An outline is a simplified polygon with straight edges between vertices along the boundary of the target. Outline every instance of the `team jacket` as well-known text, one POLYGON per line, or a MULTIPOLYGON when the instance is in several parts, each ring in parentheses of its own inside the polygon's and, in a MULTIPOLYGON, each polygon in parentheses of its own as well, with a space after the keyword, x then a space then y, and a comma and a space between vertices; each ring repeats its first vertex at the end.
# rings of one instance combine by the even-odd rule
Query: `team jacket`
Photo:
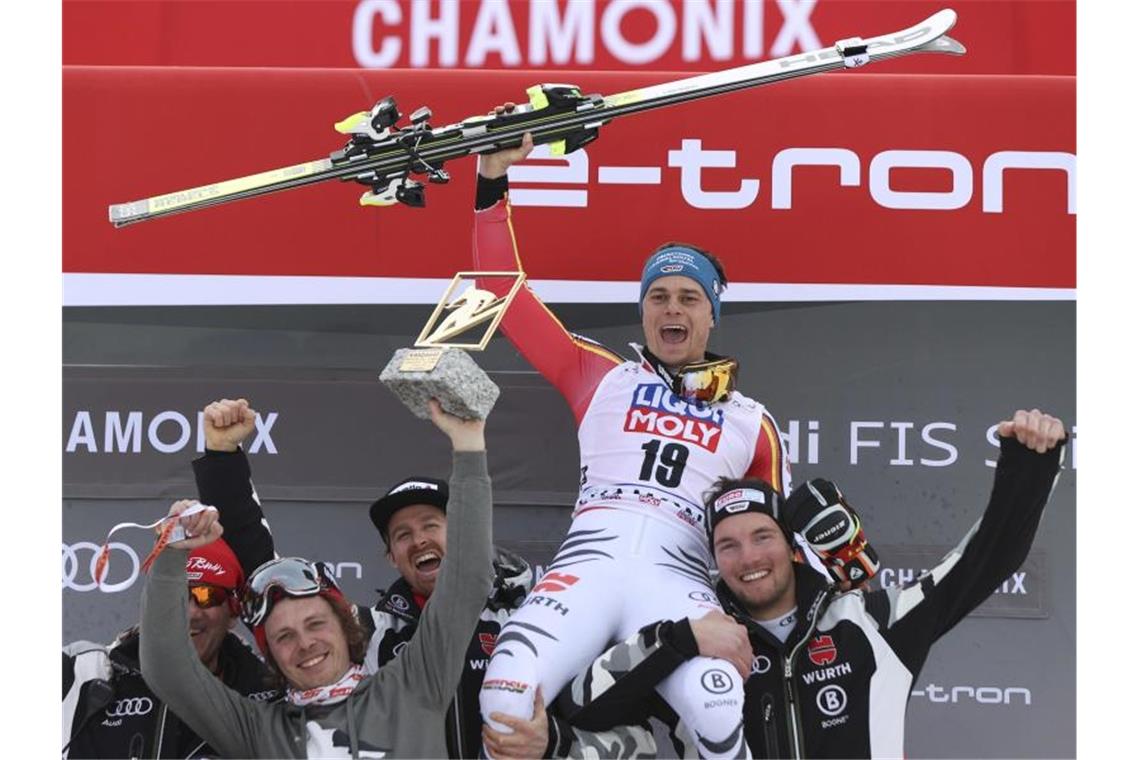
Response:
MULTIPOLYGON (((444 725, 448 758, 476 757, 480 748, 482 719, 478 699, 487 664, 501 626, 524 599, 534 583, 533 570, 521 557, 496 547, 492 558, 493 584, 463 658, 463 667, 458 687, 447 709, 444 725)), ((251 478, 251 468, 243 450, 232 452, 208 451, 192 463, 201 502, 217 507, 227 540, 245 550, 238 554, 245 568, 247 555, 253 563, 246 572, 274 556, 273 541, 251 478)), ((399 655, 416 630, 422 614, 405 580, 399 578, 385 591, 372 609, 355 604, 356 615, 369 637, 364 666, 373 674, 399 655)), ((573 728, 551 710, 548 714, 549 742, 547 756, 627 758, 652 755, 655 748, 650 730, 640 725, 622 725, 597 733, 573 728)))
MULTIPOLYGON (((745 686, 745 732, 753 757, 903 757, 905 709, 914 682, 933 643, 982 602, 1025 560, 1059 469, 1062 445, 1040 455, 1010 439, 1003 439, 992 492, 983 516, 939 564, 906 586, 875 591, 839 593, 818 574, 797 563, 795 571, 798 623, 784 645, 750 619, 721 580, 717 588, 724 608, 748 628, 754 656, 752 673, 745 686)), ((598 730, 613 720, 633 720, 643 715, 649 702, 659 717, 675 727, 676 719, 653 694, 654 685, 698 651, 688 620, 656 623, 607 651, 559 697, 573 724, 598 730)), ((673 738, 679 753, 687 757, 696 754, 673 738)))
MULTIPOLYGON (((218 753, 185 724, 158 699, 144 681, 138 663, 138 629, 132 629, 120 634, 110 646, 83 641, 70 644, 63 652, 63 738, 71 742, 64 758, 188 758, 217 757, 218 753)), ((249 698, 261 701, 273 701, 281 697, 280 693, 266 686, 267 670, 255 653, 237 636, 230 634, 225 639, 219 654, 220 682, 249 698)))
MULTIPOLYGON (((712 405, 692 404, 674 395, 664 377, 667 372, 643 349, 637 361, 628 361, 598 344, 569 332, 526 285, 520 289, 501 322, 501 329, 525 358, 565 397, 577 422, 582 474, 577 511, 597 506, 631 510, 687 528, 698 546, 707 546, 704 530, 703 495, 719 477, 760 477, 786 494, 791 476, 776 423, 763 405, 736 391, 727 399, 712 405)), ((474 268, 483 271, 523 271, 515 245, 509 202, 504 198, 476 212, 474 239, 474 268)), ((488 278, 479 286, 503 293, 504 283, 488 278)), ((481 181, 477 206, 485 205, 486 179, 481 181)))
MULTIPOLYGON (((494 577, 492 588, 466 652, 459 687, 447 711, 446 729, 449 758, 476 758, 480 747, 482 719, 479 707, 479 693, 485 673, 485 669, 500 629, 510 615, 522 602, 534 582, 531 567, 520 557, 502 549, 496 549, 493 561, 494 577)), ((374 607, 372 617, 376 632, 371 636, 366 662, 380 668, 400 653, 416 629, 422 610, 415 601, 409 585, 403 578, 398 578, 383 594, 374 607)))

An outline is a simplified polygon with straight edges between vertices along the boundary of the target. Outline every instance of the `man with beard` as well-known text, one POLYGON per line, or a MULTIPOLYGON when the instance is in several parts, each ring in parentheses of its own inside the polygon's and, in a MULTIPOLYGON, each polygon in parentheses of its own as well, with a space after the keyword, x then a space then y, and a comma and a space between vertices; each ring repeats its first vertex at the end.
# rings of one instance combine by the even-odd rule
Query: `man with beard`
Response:
MULTIPOLYGON (((459 680, 463 653, 491 585, 491 492, 481 420, 463 420, 444 413, 434 399, 431 403, 432 420, 451 440, 453 451, 452 491, 454 516, 448 528, 453 557, 440 571, 439 583, 412 639, 398 658, 373 674, 362 665, 366 638, 350 605, 322 565, 296 557, 271 560, 252 572, 243 592, 242 618, 251 628, 272 669, 286 681, 286 700, 272 704, 257 703, 216 682, 193 654, 176 594, 184 581, 185 552, 214 541, 222 534, 217 511, 206 510, 180 520, 188 538, 172 543, 159 553, 145 584, 142 609, 140 659, 145 677, 154 690, 222 754, 237 757, 441 757, 447 751, 439 724, 459 680)), ((173 504, 169 515, 178 517, 190 503, 184 501, 173 504)))

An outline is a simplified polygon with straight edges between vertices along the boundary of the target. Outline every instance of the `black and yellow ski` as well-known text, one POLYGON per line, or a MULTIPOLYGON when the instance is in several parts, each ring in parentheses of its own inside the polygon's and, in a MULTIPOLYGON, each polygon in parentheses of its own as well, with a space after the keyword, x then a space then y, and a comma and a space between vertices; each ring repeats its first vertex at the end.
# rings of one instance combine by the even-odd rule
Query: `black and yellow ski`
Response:
POLYGON ((401 116, 392 97, 383 98, 370 111, 357 113, 334 125, 338 132, 349 135, 347 146, 325 158, 109 207, 109 219, 115 227, 333 179, 359 182, 371 188, 360 199, 361 205, 424 205, 424 183, 411 178, 418 175, 433 183, 446 183, 449 177, 443 166, 447 161, 468 155, 519 146, 524 133, 531 133, 536 144, 551 144, 554 155, 570 153, 597 138, 599 128, 617 117, 785 80, 845 68, 856 68, 872 62, 915 53, 965 54, 965 47, 947 35, 958 18, 953 10, 944 9, 909 29, 869 39, 854 38, 838 41, 835 46, 606 96, 584 95, 574 85, 544 84, 528 88, 529 102, 506 114, 469 117, 460 123, 434 128, 430 126, 431 111, 424 107, 411 114, 407 126, 395 127, 401 116))

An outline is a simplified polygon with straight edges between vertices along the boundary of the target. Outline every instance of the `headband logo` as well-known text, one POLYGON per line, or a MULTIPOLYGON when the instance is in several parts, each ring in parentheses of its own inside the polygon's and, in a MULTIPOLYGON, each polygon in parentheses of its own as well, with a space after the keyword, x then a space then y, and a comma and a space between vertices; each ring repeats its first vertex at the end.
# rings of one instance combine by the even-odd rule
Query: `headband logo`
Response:
POLYGON ((714 510, 718 512, 723 511, 730 513, 737 513, 747 510, 750 503, 766 504, 766 497, 763 492, 753 489, 735 489, 724 494, 714 502, 714 510))
POLYGON ((684 270, 684 266, 680 264, 669 264, 661 267, 660 271, 663 273, 671 273, 680 272, 684 270))

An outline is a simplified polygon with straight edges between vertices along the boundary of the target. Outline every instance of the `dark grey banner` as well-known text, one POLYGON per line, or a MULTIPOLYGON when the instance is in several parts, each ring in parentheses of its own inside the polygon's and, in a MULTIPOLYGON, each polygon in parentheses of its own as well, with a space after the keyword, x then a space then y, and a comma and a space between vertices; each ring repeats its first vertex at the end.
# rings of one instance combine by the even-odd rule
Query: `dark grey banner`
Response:
MULTIPOLYGON (((368 503, 388 485, 413 473, 446 477, 449 458, 443 436, 403 408, 375 379, 395 348, 408 345, 428 312, 424 307, 351 307, 67 309, 64 316, 63 511, 63 638, 105 640, 137 618, 139 586, 137 566, 151 539, 143 534, 126 535, 112 553, 108 588, 91 588, 93 548, 115 522, 153 520, 175 499, 194 494, 189 463, 203 447, 197 412, 213 398, 246 396, 261 415, 248 445, 256 483, 281 552, 328 560, 355 599, 369 602, 394 576, 366 514, 368 503)), ((740 359, 740 390, 766 404, 783 428, 796 482, 815 477, 833 478, 859 512, 884 564, 878 582, 889 586, 919 575, 967 532, 986 506, 997 452, 994 425, 1018 408, 1041 408, 1061 417, 1075 434, 1075 305, 1070 302, 878 302, 750 305, 727 303, 711 349, 740 359)), ((1080 452, 1075 437, 1029 558, 983 605, 937 643, 912 689, 907 744, 909 757, 1062 757, 1075 755, 1075 481, 1080 452)), ((477 359, 504 391, 487 425, 496 504, 495 539, 539 563, 548 561, 566 529, 577 483, 578 451, 573 419, 561 397, 500 337, 477 359)), ((568 326, 627 354, 625 342, 640 339, 635 306, 556 306, 568 326)))

